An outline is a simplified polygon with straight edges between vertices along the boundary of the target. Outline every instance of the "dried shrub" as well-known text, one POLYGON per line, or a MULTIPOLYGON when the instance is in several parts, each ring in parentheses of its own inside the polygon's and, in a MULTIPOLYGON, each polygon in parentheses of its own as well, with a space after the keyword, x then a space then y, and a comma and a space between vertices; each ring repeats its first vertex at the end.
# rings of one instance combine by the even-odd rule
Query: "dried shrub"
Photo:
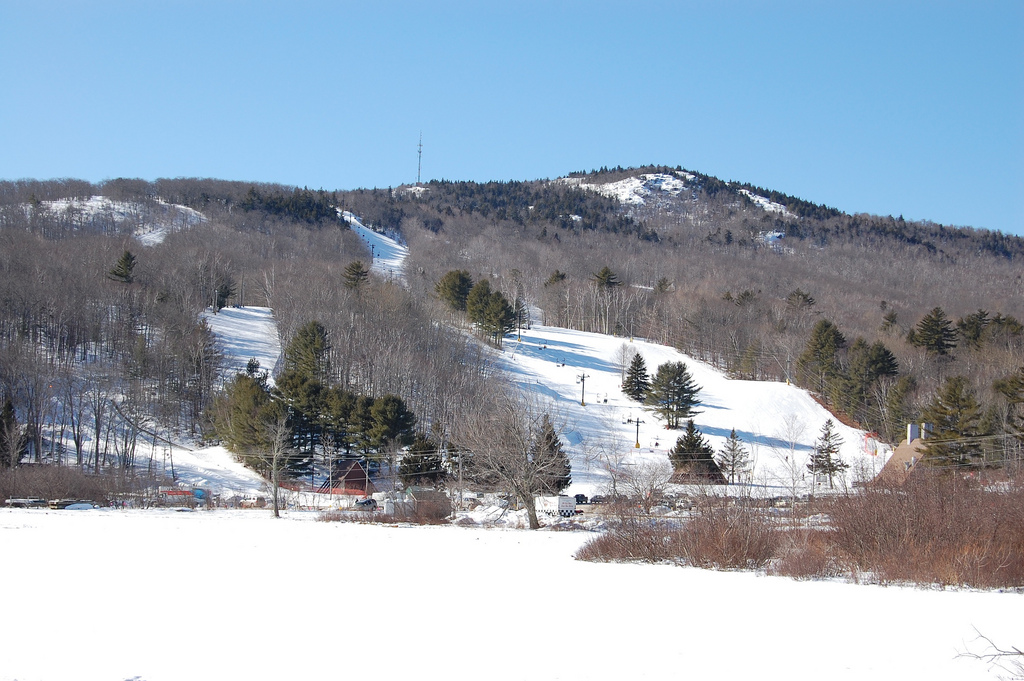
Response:
POLYGON ((141 478, 127 479, 114 473, 96 475, 75 468, 45 465, 24 465, 13 469, 0 468, 0 499, 32 497, 47 499, 83 499, 105 504, 116 494, 135 491, 148 482, 141 478))
POLYGON ((757 568, 765 566, 778 553, 781 531, 774 521, 759 509, 730 506, 714 503, 704 503, 699 506, 696 515, 673 535, 673 551, 687 563, 699 567, 711 567, 720 569, 757 568))
POLYGON ((852 572, 880 582, 908 582, 943 585, 961 585, 984 588, 1024 587, 1024 487, 1014 482, 988 483, 960 476, 914 475, 902 487, 874 487, 857 494, 835 499, 828 510, 832 530, 826 534, 840 561, 852 572))
POLYGON ((844 575, 846 571, 837 560, 832 546, 826 532, 821 530, 800 529, 787 531, 782 534, 778 559, 771 563, 768 571, 772 574, 792 577, 798 579, 817 579, 834 578, 844 575))
POLYGON ((780 531, 773 521, 759 510, 728 506, 710 501, 700 505, 695 516, 682 524, 661 522, 638 514, 622 514, 611 530, 584 545, 576 554, 577 559, 596 561, 627 561, 660 562, 669 561, 697 566, 727 569, 762 567, 776 555, 780 531))

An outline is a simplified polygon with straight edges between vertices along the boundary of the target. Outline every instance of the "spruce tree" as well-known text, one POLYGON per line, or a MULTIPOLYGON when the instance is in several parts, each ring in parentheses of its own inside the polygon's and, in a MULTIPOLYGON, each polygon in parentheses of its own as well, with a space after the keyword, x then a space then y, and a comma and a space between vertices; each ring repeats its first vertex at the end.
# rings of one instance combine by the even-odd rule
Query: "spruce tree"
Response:
POLYGON ((937 356, 947 356, 952 349, 956 347, 956 332, 952 324, 941 307, 935 307, 922 319, 908 337, 908 341, 912 344, 923 348, 930 354, 937 356))
POLYGON ((543 494, 559 494, 571 485, 571 467, 569 459, 563 448, 561 441, 548 415, 544 413, 540 429, 535 439, 531 456, 533 464, 538 473, 538 477, 541 487, 537 492, 543 494))
POLYGON ((743 444, 742 440, 737 436, 735 429, 732 429, 728 438, 718 456, 717 461, 720 468, 727 477, 730 484, 734 483, 750 469, 749 455, 743 444))
POLYGON ((842 461, 839 452, 843 440, 834 430, 836 424, 829 418, 822 427, 821 435, 816 442, 807 466, 809 471, 813 475, 823 475, 828 477, 830 489, 834 488, 834 477, 848 469, 849 465, 842 461))
POLYGON ((697 397, 701 388, 694 381, 684 362, 668 362, 659 366, 650 386, 645 402, 659 416, 664 420, 667 428, 677 428, 682 420, 698 413, 694 408, 701 403, 697 397))
POLYGON ((643 402, 646 398, 650 385, 650 381, 647 370, 645 361, 641 354, 637 353, 633 357, 627 371, 623 385, 623 392, 632 399, 639 402, 643 402))
POLYGON ((938 466, 967 466, 980 464, 984 453, 977 439, 986 433, 982 425, 982 411, 975 394, 965 376, 948 377, 932 401, 922 412, 922 419, 933 427, 925 443, 926 451, 924 462, 938 466))
POLYGON ((685 465, 700 460, 710 460, 714 452, 713 448, 704 438, 701 432, 697 429, 693 420, 688 419, 685 433, 678 438, 673 448, 669 453, 669 458, 674 468, 679 469, 685 465))

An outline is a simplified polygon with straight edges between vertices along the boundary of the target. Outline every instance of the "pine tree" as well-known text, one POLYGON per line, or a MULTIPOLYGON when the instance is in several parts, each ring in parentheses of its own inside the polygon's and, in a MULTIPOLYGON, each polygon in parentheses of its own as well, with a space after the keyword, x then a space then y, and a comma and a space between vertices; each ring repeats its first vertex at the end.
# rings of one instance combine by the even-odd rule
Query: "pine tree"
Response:
POLYGON ((935 307, 922 319, 908 337, 908 341, 913 345, 924 348, 928 353, 937 356, 947 356, 952 349, 956 347, 956 333, 951 322, 941 307, 935 307))
POLYGON ((132 283, 134 280, 133 272, 136 264, 136 258, 129 250, 124 250, 113 269, 109 271, 108 276, 112 279, 125 283, 132 283))
POLYGON ((960 376, 948 377, 932 401, 922 412, 922 419, 932 426, 931 435, 925 440, 926 452, 924 461, 934 465, 969 466, 979 464, 984 452, 976 438, 985 434, 982 424, 982 410, 966 377, 960 376))
POLYGON ((357 260, 350 263, 344 270, 343 275, 344 286, 348 289, 353 290, 358 290, 368 279, 369 275, 369 271, 361 261, 357 260))
POLYGON ((399 476, 404 485, 435 485, 445 477, 442 458, 437 443, 425 435, 417 434, 407 452, 403 455, 399 464, 399 476))
POLYGON ((645 361, 641 354, 637 353, 633 357, 627 371, 625 379, 623 383, 623 392, 632 399, 639 402, 644 402, 650 387, 650 381, 647 370, 645 361))
POLYGON ((823 475, 828 477, 830 489, 834 489, 834 478, 850 467, 842 460, 839 453, 843 440, 834 430, 836 424, 829 418, 822 427, 821 435, 815 445, 807 465, 809 472, 813 475, 823 475))
POLYGON ((608 267, 604 266, 601 270, 591 276, 593 280, 599 289, 611 289, 622 285, 616 274, 608 267))
POLYGON ((558 494, 565 490, 571 483, 571 467, 569 459, 563 448, 561 441, 548 415, 543 414, 540 431, 537 435, 533 446, 531 456, 533 464, 538 472, 538 480, 542 488, 536 491, 540 494, 558 494))
POLYGON ((515 311, 501 292, 493 292, 489 297, 483 312, 483 317, 478 324, 481 330, 500 348, 504 334, 512 332, 515 328, 515 311))
POLYGON ((467 316, 470 322, 476 324, 481 324, 484 320, 487 307, 490 301, 491 293, 490 282, 486 279, 482 279, 473 286, 467 295, 466 302, 466 308, 467 316))
POLYGON ((416 423, 416 417, 407 407, 404 401, 396 395, 386 395, 374 401, 370 411, 372 423, 368 433, 371 444, 379 448, 391 443, 403 446, 411 444, 414 439, 414 430, 416 423))
POLYGON ((677 428, 682 420, 698 413, 694 408, 700 404, 697 396, 701 388, 694 381, 684 362, 668 362, 659 366, 650 386, 645 402, 659 416, 664 420, 667 428, 677 428))
POLYGON ((467 311, 467 298, 473 287, 473 282, 468 270, 451 270, 441 277, 435 286, 435 291, 440 299, 453 310, 463 312, 467 311))
POLYGON ((701 432, 697 429, 693 420, 688 419, 685 433, 678 438, 673 448, 669 453, 669 458, 674 468, 678 469, 689 463, 700 460, 711 460, 714 450, 704 438, 701 432))
POLYGON ((797 364, 802 383, 809 385, 819 393, 828 393, 831 385, 841 379, 843 374, 839 359, 839 351, 846 346, 846 339, 836 326, 830 320, 822 319, 814 327, 804 352, 798 357, 797 364))
POLYGON ((717 461, 720 468, 727 477, 730 484, 734 483, 744 474, 749 471, 750 466, 749 455, 743 444, 742 440, 737 436, 735 429, 732 429, 728 438, 719 454, 717 461))

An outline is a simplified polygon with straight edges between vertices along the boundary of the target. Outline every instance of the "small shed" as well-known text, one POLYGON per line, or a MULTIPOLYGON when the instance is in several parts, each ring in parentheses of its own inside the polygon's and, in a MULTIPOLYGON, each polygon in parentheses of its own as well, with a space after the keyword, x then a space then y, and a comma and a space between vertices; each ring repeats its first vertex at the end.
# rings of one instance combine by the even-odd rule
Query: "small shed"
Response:
POLYGON ((452 507, 450 498, 445 492, 426 487, 413 486, 406 489, 406 496, 412 500, 414 509, 418 515, 439 518, 443 518, 451 514, 452 507))

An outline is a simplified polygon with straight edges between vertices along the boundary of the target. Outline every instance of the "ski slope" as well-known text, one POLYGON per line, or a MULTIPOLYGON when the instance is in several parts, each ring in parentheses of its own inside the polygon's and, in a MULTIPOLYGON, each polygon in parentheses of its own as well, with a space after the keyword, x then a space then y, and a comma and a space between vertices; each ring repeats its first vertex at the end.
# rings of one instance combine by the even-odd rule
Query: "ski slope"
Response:
POLYGON ((400 244, 394 239, 373 230, 363 225, 360 218, 348 211, 340 212, 344 220, 349 224, 351 229, 361 237, 371 251, 372 258, 371 271, 387 279, 395 279, 405 282, 404 264, 409 251, 406 246, 400 244))
MULTIPOLYGON (((536 394, 566 428, 562 434, 572 458, 573 483, 568 492, 590 494, 607 491, 609 459, 620 465, 631 466, 648 459, 664 461, 682 430, 666 430, 663 423, 650 410, 629 399, 620 389, 621 373, 618 356, 624 346, 641 354, 651 375, 665 362, 684 361, 701 390, 695 424, 717 452, 734 428, 751 456, 752 469, 745 481, 756 493, 770 495, 812 491, 812 481, 805 465, 826 420, 834 417, 816 402, 807 391, 785 383, 737 380, 672 348, 640 340, 541 326, 522 331, 521 339, 508 339, 500 356, 501 364, 523 390, 536 394)), ((835 483, 838 489, 848 489, 855 481, 872 478, 886 461, 888 448, 871 446, 865 453, 865 433, 835 422, 835 431, 843 440, 840 457, 851 466, 835 483)), ((815 490, 823 492, 827 485, 818 484, 815 490)))

